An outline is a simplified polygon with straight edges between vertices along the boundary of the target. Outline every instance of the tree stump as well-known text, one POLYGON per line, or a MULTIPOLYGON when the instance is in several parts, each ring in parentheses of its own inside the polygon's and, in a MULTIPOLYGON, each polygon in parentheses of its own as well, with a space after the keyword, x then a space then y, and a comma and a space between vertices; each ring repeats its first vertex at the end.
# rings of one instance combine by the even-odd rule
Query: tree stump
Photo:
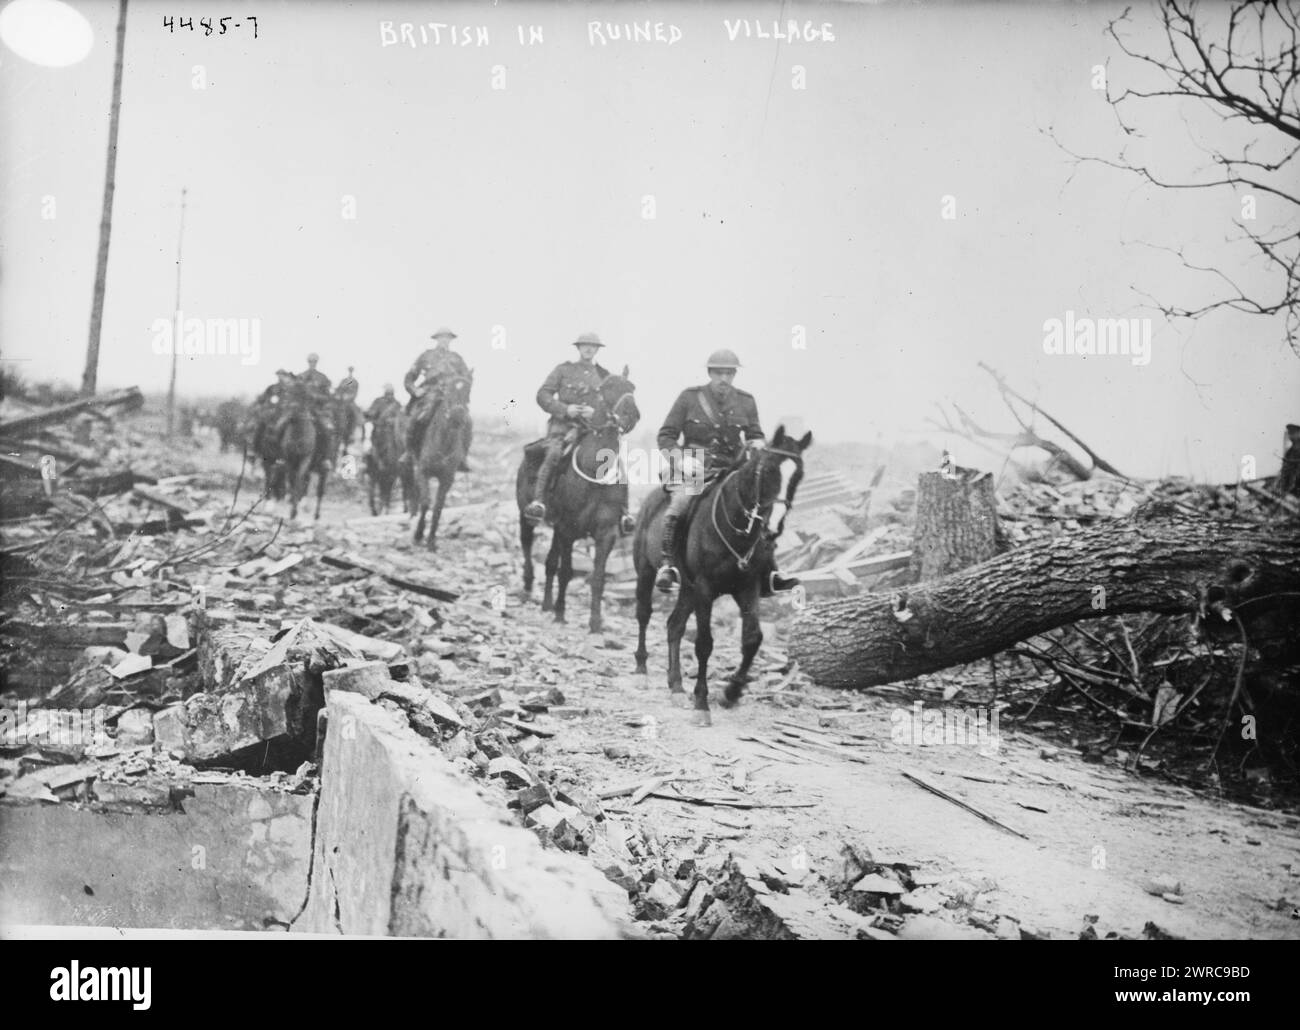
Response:
POLYGON ((919 582, 939 578, 992 557, 998 553, 997 535, 998 524, 992 474, 973 469, 956 468, 951 472, 924 472, 919 474, 913 554, 909 567, 912 581, 919 582))

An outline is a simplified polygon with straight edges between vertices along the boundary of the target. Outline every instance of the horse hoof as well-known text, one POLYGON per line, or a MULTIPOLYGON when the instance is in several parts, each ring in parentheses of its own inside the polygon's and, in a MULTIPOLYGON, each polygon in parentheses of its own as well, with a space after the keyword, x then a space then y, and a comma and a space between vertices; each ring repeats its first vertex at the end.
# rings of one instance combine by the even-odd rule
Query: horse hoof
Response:
POLYGON ((589 625, 589 633, 594 634, 598 634, 603 633, 603 626, 599 623, 593 623, 589 625))
POLYGON ((670 704, 680 708, 686 708, 691 706, 691 697, 686 694, 684 690, 670 688, 670 704))
POLYGON ((711 714, 708 710, 703 711, 696 710, 694 714, 693 721, 694 726, 699 727, 712 727, 711 714))
POLYGON ((640 675, 648 675, 648 671, 645 662, 638 662, 635 669, 635 674, 640 675))

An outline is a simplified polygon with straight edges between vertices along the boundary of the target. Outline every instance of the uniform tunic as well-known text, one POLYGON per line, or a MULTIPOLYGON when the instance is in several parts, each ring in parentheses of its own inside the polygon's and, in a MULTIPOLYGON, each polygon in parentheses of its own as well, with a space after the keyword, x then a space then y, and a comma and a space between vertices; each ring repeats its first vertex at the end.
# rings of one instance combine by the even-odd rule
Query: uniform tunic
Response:
POLYGON ((598 364, 587 364, 581 361, 569 361, 557 365, 548 376, 537 393, 536 399, 539 406, 551 415, 548 425, 548 436, 563 435, 575 424, 567 415, 568 404, 588 405, 596 408, 600 398, 599 386, 610 373, 598 364))
POLYGON ((678 447, 706 449, 712 467, 729 465, 739 457, 749 440, 764 440, 753 395, 734 387, 722 401, 706 385, 686 389, 679 395, 658 435, 657 443, 661 451, 678 447), (701 396, 706 392, 708 396, 708 402, 716 418, 710 418, 701 402, 701 396))

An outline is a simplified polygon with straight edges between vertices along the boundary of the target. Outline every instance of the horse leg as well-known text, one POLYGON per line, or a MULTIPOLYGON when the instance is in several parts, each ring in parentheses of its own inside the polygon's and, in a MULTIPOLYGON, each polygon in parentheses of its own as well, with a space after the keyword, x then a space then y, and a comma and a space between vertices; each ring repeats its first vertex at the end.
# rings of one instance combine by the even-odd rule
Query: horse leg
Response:
POLYGON ((551 543, 545 563, 545 570, 546 574, 542 607, 542 611, 550 611, 554 609, 553 587, 559 563, 560 546, 559 542, 560 538, 558 529, 552 532, 551 543))
POLYGON ((519 521, 519 535, 523 559, 523 587, 522 594, 525 599, 530 598, 534 580, 534 573, 532 551, 535 533, 535 528, 531 522, 523 517, 521 509, 519 521))
POLYGON ((449 472, 438 478, 438 488, 431 517, 427 547, 430 552, 434 551, 436 547, 436 533, 446 497, 450 489, 454 473, 449 472))
POLYGON ((759 588, 756 582, 732 595, 741 611, 742 621, 742 660, 736 671, 729 676, 722 703, 724 708, 732 707, 739 702, 745 685, 750 681, 749 671, 763 639, 759 616, 759 588))
POLYGON ((703 727, 712 725, 708 699, 707 666, 713 647, 713 638, 711 628, 711 618, 713 603, 712 591, 706 584, 697 580, 694 586, 694 610, 696 622, 696 633, 695 650, 697 661, 697 675, 694 693, 695 725, 703 727))
POLYGON ((646 632, 652 611, 653 586, 656 573, 654 567, 648 562, 644 562, 638 572, 636 592, 636 613, 638 624, 638 645, 635 653, 636 673, 643 675, 647 674, 646 662, 648 655, 646 647, 646 632))
POLYGON ((689 591, 682 588, 679 592, 675 606, 667 621, 668 659, 668 682, 670 695, 684 695, 680 659, 681 642, 692 607, 689 591))
POLYGON ((429 489, 429 480, 421 474, 416 477, 418 519, 414 534, 414 542, 418 544, 424 539, 426 519, 430 504, 429 489))
POLYGON ((316 505, 314 517, 317 522, 320 519, 321 509, 328 473, 328 469, 325 465, 317 470, 318 479, 317 488, 316 505))
POLYGON ((562 623, 566 621, 565 613, 566 605, 567 587, 572 577, 572 553, 575 542, 573 538, 565 537, 559 555, 558 579, 555 603, 555 620, 562 623))
POLYGON ((601 632, 603 628, 602 603, 606 574, 606 566, 609 555, 614 546, 616 529, 610 526, 597 537, 592 571, 589 581, 591 596, 591 608, 589 631, 593 633, 601 632))

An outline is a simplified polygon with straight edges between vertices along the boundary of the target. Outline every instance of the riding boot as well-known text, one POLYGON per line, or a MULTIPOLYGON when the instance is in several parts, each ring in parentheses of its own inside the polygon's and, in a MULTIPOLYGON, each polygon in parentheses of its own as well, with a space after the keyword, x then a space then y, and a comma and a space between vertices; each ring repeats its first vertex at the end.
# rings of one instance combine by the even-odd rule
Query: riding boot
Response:
POLYGON ((665 593, 670 592, 674 586, 680 582, 680 575, 678 571, 671 563, 674 556, 677 515, 670 512, 665 515, 663 529, 662 550, 660 566, 655 584, 656 588, 665 593))
POLYGON ((540 521, 546 517, 546 507, 544 501, 551 477, 560 458, 562 447, 557 439, 554 445, 547 448, 546 454, 538 471, 534 491, 534 499, 525 510, 524 514, 526 518, 536 521, 540 521))

